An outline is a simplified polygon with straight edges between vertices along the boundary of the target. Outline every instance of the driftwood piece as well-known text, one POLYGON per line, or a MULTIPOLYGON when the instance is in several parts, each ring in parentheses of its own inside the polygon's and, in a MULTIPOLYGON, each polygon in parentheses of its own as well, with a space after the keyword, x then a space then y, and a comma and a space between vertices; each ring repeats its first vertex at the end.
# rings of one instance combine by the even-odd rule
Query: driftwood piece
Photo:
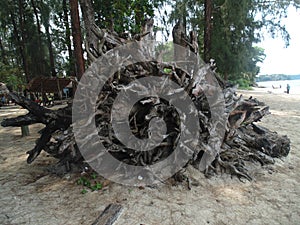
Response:
MULTIPOLYGON (((269 107, 256 99, 251 98, 246 99, 236 94, 234 87, 228 85, 213 71, 206 64, 202 69, 208 74, 215 78, 222 89, 221 94, 225 101, 225 120, 213 121, 210 107, 207 97, 201 87, 201 81, 197 81, 189 74, 171 63, 162 63, 154 60, 134 64, 123 68, 115 74, 104 86, 98 97, 95 120, 99 137, 110 154, 120 161, 132 165, 142 166, 155 164, 169 156, 178 142, 179 136, 179 117, 176 113, 176 108, 164 100, 148 98, 136 103, 129 116, 129 122, 132 133, 138 138, 144 139, 148 138, 148 131, 150 120, 155 117, 163 118, 167 125, 167 131, 166 138, 152 150, 140 152, 122 145, 116 134, 119 130, 113 130, 111 123, 111 110, 116 98, 122 89, 135 80, 149 76, 166 77, 174 82, 187 92, 196 108, 198 114, 200 129, 199 146, 192 149, 193 155, 188 162, 208 174, 214 172, 225 171, 244 179, 252 180, 245 162, 258 162, 262 165, 274 163, 274 158, 286 156, 290 149, 290 142, 288 138, 277 134, 255 124, 265 116, 269 114, 269 107), (226 125, 226 132, 224 137, 219 135, 217 128, 220 122, 226 125), (209 142, 210 137, 213 141, 209 142)), ((15 102, 30 111, 27 115, 9 119, 3 120, 1 126, 22 126, 37 123, 42 123, 46 126, 41 132, 41 137, 37 140, 35 148, 28 152, 29 156, 27 162, 32 163, 42 150, 54 157, 60 159, 60 163, 66 167, 66 171, 72 168, 72 164, 80 165, 84 162, 75 140, 72 121, 72 104, 58 110, 50 110, 15 94, 9 93, 15 102)), ((146 37, 142 34, 131 38, 130 36, 124 37, 113 32, 100 29, 94 25, 92 30, 99 39, 99 45, 96 50, 97 54, 90 53, 94 59, 116 47, 146 37)), ((196 37, 191 32, 189 41, 179 23, 173 30, 174 40, 177 44, 195 50, 196 37)), ((211 84, 210 76, 204 76, 206 83, 211 84)), ((87 104, 82 100, 79 104, 84 108, 87 104)), ((82 126, 82 134, 85 133, 85 126, 82 126)), ((89 96, 82 96, 82 99, 89 99, 89 96)), ((83 141, 88 141, 88 137, 83 137, 83 141)), ((146 34, 151 31, 151 26, 146 34)))
POLYGON ((92 224, 93 225, 113 225, 117 220, 120 216, 122 212, 123 208, 121 205, 117 204, 109 204, 100 215, 92 224))

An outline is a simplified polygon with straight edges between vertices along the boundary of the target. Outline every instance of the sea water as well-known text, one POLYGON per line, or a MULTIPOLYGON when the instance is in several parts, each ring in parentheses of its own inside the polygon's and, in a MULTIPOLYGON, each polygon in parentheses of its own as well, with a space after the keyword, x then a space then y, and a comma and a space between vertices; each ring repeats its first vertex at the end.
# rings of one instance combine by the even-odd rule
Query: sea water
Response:
POLYGON ((256 83, 260 86, 258 87, 263 87, 267 89, 269 91, 273 91, 277 93, 282 93, 286 92, 286 88, 288 83, 290 86, 290 93, 293 94, 300 94, 300 80, 281 80, 279 81, 272 81, 258 82, 256 83), (273 85, 276 88, 274 89, 273 90, 273 85), (281 87, 281 88, 278 87, 282 86, 281 87))

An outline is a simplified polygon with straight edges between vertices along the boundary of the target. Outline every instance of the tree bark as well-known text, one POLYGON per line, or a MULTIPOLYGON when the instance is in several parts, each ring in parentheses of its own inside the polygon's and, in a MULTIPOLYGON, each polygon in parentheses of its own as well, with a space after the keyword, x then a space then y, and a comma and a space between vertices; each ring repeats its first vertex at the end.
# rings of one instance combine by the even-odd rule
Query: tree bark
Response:
POLYGON ((39 72, 40 74, 44 74, 45 72, 45 67, 44 58, 42 52, 42 38, 41 25, 40 20, 38 14, 38 9, 35 0, 31 0, 31 4, 33 9, 36 20, 37 26, 38 39, 36 40, 38 41, 37 46, 38 50, 41 55, 41 63, 38 64, 39 72))
POLYGON ((84 60, 83 55, 82 42, 80 24, 79 15, 78 4, 78 0, 69 0, 70 4, 71 17, 72 27, 72 32, 74 48, 75 57, 76 67, 76 76, 78 80, 80 80, 83 74, 85 69, 84 66, 84 60))
POLYGON ((98 50, 98 44, 99 40, 98 38, 92 30, 93 26, 95 23, 95 16, 93 7, 92 2, 91 0, 79 0, 82 13, 85 27, 86 33, 86 48, 87 52, 89 50, 91 51, 98 50))
POLYGON ((67 4, 67 0, 63 0, 63 13, 64 23, 66 30, 66 34, 65 32, 66 38, 66 42, 69 56, 69 60, 70 66, 69 64, 68 74, 72 76, 73 76, 75 72, 73 71, 75 70, 74 65, 73 53, 72 49, 71 38, 71 31, 69 23, 68 8, 67 4))
POLYGON ((0 44, 1 56, 1 60, 3 64, 8 64, 8 62, 5 51, 2 41, 1 36, 0 38, 0 44))
POLYGON ((18 43, 19 41, 20 51, 23 63, 23 67, 26 79, 29 84, 31 78, 29 72, 27 57, 26 52, 26 45, 25 47, 26 39, 25 29, 24 20, 24 13, 23 4, 24 4, 23 0, 19 0, 18 3, 19 16, 19 20, 21 36, 18 35, 18 32, 16 22, 14 19, 14 17, 13 13, 11 13, 12 17, 12 20, 14 24, 14 27, 15 35, 17 35, 18 43))
POLYGON ((224 80, 227 81, 228 79, 228 73, 226 73, 228 72, 224 73, 224 80))
MULTIPOLYGON (((181 46, 185 48, 186 48, 188 44, 188 40, 186 34, 186 30, 182 22, 180 21, 178 21, 176 25, 174 27, 172 31, 172 35, 174 44, 181 46)), ((175 60, 180 60, 185 59, 186 56, 186 52, 182 51, 181 49, 175 48, 174 49, 174 56, 175 60)))
POLYGON ((15 16, 13 12, 10 12, 11 17, 11 21, 13 25, 14 40, 16 42, 17 50, 18 50, 21 57, 21 59, 17 58, 18 61, 19 59, 19 63, 23 65, 21 66, 24 66, 23 57, 23 50, 21 44, 21 39, 19 34, 17 25, 15 16))
POLYGON ((211 48, 212 26, 212 20, 213 0, 205 0, 204 6, 205 8, 205 20, 204 39, 204 60, 207 64, 208 63, 211 57, 210 55, 211 53, 211 48))
POLYGON ((49 56, 50 61, 51 75, 54 77, 56 77, 55 63, 55 59, 53 50, 51 37, 50 32, 50 27, 47 23, 47 26, 45 27, 47 39, 48 44, 49 56))

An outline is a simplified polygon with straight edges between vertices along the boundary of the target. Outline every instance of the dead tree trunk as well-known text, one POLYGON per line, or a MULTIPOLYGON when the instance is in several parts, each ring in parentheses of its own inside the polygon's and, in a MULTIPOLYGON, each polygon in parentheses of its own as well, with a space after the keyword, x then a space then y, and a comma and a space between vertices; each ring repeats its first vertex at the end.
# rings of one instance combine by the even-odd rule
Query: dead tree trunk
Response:
MULTIPOLYGON (((181 46, 185 48, 187 47, 189 42, 188 41, 186 33, 186 29, 180 20, 179 22, 177 22, 173 29, 172 33, 173 39, 174 44, 181 46)), ((177 60, 183 59, 185 56, 183 51, 180 50, 182 49, 175 48, 174 55, 174 59, 177 60)))

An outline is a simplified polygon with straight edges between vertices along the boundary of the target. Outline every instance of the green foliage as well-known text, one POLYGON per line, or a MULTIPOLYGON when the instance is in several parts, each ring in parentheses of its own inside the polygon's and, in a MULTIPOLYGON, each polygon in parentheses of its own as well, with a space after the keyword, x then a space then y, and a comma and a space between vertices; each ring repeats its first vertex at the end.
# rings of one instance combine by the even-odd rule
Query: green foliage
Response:
POLYGON ((94 1, 94 10, 96 13, 95 17, 97 25, 102 28, 114 29, 117 33, 130 32, 134 34, 136 33, 140 33, 142 24, 145 18, 154 17, 154 10, 162 4, 163 0, 127 0, 123 1, 113 0, 108 1, 106 0, 101 0, 97 1, 94 1))
POLYGON ((2 63, 0 63, 0 82, 2 82, 6 84, 9 88, 15 91, 22 91, 23 88, 25 84, 25 77, 23 73, 22 68, 18 67, 13 67, 9 65, 6 65, 2 63))
POLYGON ((84 188, 81 192, 81 194, 86 194, 88 191, 85 189, 84 188))
POLYGON ((157 46, 157 52, 158 52, 162 53, 162 60, 165 62, 169 62, 174 60, 174 46, 172 42, 166 42, 168 43, 159 44, 161 45, 157 46))
MULTIPOLYGON (((42 75, 49 76, 55 70, 59 76, 68 75, 74 71, 74 60, 72 54, 72 48, 70 40, 70 17, 68 1, 52 0, 9 0, 0 2, 0 49, 1 63, 0 72, 2 81, 15 88, 23 84, 25 75, 27 79, 42 75), (51 58, 54 58, 52 63, 51 58)), ((217 62, 217 71, 225 78, 230 80, 247 79, 252 82, 260 70, 256 63, 264 61, 264 51, 254 46, 263 38, 261 30, 266 30, 273 36, 281 36, 288 46, 289 36, 281 20, 286 16, 287 8, 291 6, 299 8, 300 4, 299 0, 283 0, 279 1, 267 0, 213 0, 212 3, 213 7, 212 28, 212 45, 209 55, 217 62)), ((130 32, 134 34, 141 32, 142 24, 145 18, 154 16, 155 9, 159 11, 159 17, 163 26, 154 30, 163 30, 169 28, 169 24, 181 20, 188 30, 195 30, 198 34, 199 48, 200 54, 203 54, 205 22, 204 24, 204 0, 197 1, 193 0, 126 0, 122 1, 112 0, 98 0, 93 2, 96 24, 101 28, 112 29, 119 33, 130 32), (173 9, 169 16, 169 7, 173 9)), ((166 54, 165 59, 172 58, 166 54)))
POLYGON ((97 174, 93 173, 92 174, 80 177, 77 181, 76 183, 84 187, 81 192, 83 194, 87 193, 89 191, 87 191, 88 189, 92 191, 98 191, 102 189, 103 185, 98 181, 97 180, 97 174))
POLYGON ((22 68, 23 72, 27 75, 29 79, 38 76, 50 76, 52 71, 50 59, 50 53, 53 55, 54 61, 54 70, 59 71, 59 74, 65 74, 66 69, 69 68, 71 59, 67 60, 66 58, 68 41, 65 36, 66 28, 64 22, 62 2, 57 0, 25 0, 15 1, 9 0, 0 3, 0 33, 2 62, 7 66, 13 68, 22 68), (52 52, 50 52, 50 46, 52 47, 52 52))
MULTIPOLYGON (((73 75, 74 71, 74 62, 71 43, 70 32, 70 14, 69 1, 65 0, 61 1, 57 0, 17 0, 0 1, 0 41, 1 61, 6 65, 12 68, 22 68, 28 81, 34 77, 38 76, 63 75, 73 75)), ((108 0, 93 1, 96 22, 99 27, 107 29, 113 29, 119 33, 127 32, 136 33, 140 32, 142 24, 145 18, 154 16, 154 11, 158 6, 162 4, 163 0, 128 0, 122 1, 108 0)))
MULTIPOLYGON (((282 19, 286 16, 288 6, 300 7, 299 1, 290 1, 284 0, 280 1, 264 0, 215 0, 211 2, 213 7, 212 12, 213 15, 211 19, 212 26, 211 47, 209 56, 215 60, 217 65, 218 71, 225 79, 234 80, 241 78, 253 81, 259 72, 258 62, 262 62, 265 57, 263 49, 255 47, 255 43, 257 43, 263 38, 260 31, 265 30, 269 32, 274 37, 280 35, 288 45, 289 36, 285 28, 282 23, 282 19), (247 73, 247 78, 243 77, 247 73)), ((180 0, 173 3, 173 11, 170 18, 172 23, 178 20, 185 21, 188 29, 192 29, 198 32, 200 54, 203 54, 204 38, 204 8, 204 0, 199 1, 191 0, 180 0)))
MULTIPOLYGON (((252 0, 252 13, 255 14, 257 23, 259 29, 265 29, 273 37, 281 36, 285 42, 287 47, 289 44, 290 37, 287 31, 282 19, 287 16, 287 10, 290 6, 298 8, 300 7, 300 3, 299 0, 282 0, 278 1, 268 0, 252 0)), ((263 38, 260 33, 256 33, 259 39, 263 38)))
POLYGON ((240 78, 232 82, 233 84, 237 85, 239 89, 248 90, 253 89, 251 88, 252 84, 248 79, 242 78, 240 78))

